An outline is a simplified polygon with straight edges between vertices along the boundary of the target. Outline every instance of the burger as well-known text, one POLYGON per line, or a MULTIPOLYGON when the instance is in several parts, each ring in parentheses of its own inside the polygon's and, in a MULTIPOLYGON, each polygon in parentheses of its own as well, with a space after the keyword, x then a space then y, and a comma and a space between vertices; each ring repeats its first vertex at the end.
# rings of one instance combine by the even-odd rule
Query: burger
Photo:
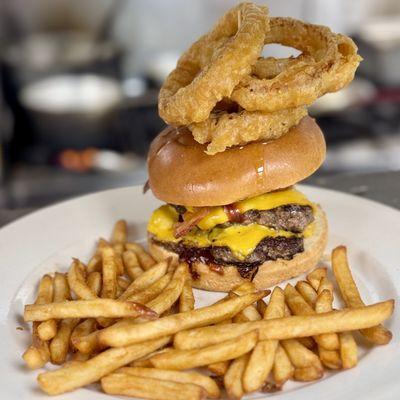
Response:
POLYGON ((293 186, 317 170, 325 158, 326 148, 323 135, 315 120, 307 116, 276 140, 252 142, 245 145, 233 147, 214 155, 205 154, 206 146, 195 141, 191 132, 185 127, 167 127, 152 142, 148 156, 149 186, 156 197, 165 203, 153 212, 148 224, 148 241, 151 254, 159 260, 171 257, 176 262, 187 262, 190 268, 194 287, 214 291, 228 291, 246 280, 250 280, 259 288, 266 288, 312 269, 321 257, 327 241, 327 223, 324 211, 293 186))

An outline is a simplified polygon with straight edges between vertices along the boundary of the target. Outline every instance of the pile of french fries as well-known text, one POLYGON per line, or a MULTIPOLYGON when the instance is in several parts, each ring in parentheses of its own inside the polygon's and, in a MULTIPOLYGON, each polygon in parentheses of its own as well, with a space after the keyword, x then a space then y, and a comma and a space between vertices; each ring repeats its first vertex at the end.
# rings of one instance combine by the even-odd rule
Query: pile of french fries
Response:
POLYGON ((38 384, 46 394, 55 395, 74 390, 99 381, 104 393, 162 400, 221 398, 226 394, 227 398, 239 399, 248 392, 280 390, 287 380, 312 381, 322 378, 325 369, 348 369, 358 364, 358 350, 353 331, 359 331, 371 344, 388 344, 393 334, 380 324, 393 313, 393 299, 367 306, 363 303, 347 262, 346 247, 340 246, 332 251, 332 269, 346 307, 342 310, 333 310, 334 283, 328 278, 327 268, 318 268, 308 274, 306 280, 273 289, 268 304, 265 299, 270 290, 258 291, 250 281, 244 283, 210 306, 196 309, 188 266, 184 263, 176 264, 169 259, 158 262, 138 244, 128 242, 126 221, 116 222, 110 242, 100 238, 95 253, 86 265, 78 259, 73 259, 68 273, 55 272, 54 276, 44 275, 40 282, 35 304, 25 306, 24 319, 32 322, 32 343, 22 356, 29 369, 42 368, 48 361, 62 367, 38 374, 38 384))

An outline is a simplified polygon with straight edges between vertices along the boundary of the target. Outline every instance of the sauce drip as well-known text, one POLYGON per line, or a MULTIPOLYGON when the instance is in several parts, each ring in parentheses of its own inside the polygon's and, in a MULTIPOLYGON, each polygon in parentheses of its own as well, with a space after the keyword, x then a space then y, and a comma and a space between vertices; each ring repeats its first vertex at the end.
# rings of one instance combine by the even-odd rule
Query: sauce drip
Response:
POLYGON ((243 222, 243 216, 240 211, 237 207, 235 203, 233 203, 224 206, 224 211, 226 214, 230 222, 235 223, 239 223, 243 222))

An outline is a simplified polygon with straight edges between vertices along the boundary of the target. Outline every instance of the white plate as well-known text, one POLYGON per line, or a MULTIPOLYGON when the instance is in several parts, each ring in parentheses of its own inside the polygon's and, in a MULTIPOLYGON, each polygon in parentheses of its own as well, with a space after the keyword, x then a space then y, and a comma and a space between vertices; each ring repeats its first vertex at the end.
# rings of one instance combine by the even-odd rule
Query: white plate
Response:
MULTIPOLYGON (((126 218, 129 224, 129 232, 131 240, 144 240, 146 223, 152 211, 160 203, 149 193, 143 196, 141 186, 100 192, 75 199, 38 211, 0 230, 0 269, 2 276, 0 295, 0 339, 1 343, 0 374, 1 396, 5 399, 40 399, 49 398, 38 390, 35 380, 37 372, 30 372, 25 369, 20 357, 29 341, 29 332, 17 330, 17 326, 27 327, 21 319, 23 305, 33 301, 38 280, 43 273, 61 269, 66 271, 72 255, 85 260, 93 249, 96 239, 100 236, 108 237, 113 224, 118 218, 126 218)), ((400 273, 400 212, 374 202, 341 193, 309 187, 301 187, 303 191, 313 200, 320 203, 327 213, 330 225, 329 251, 336 244, 346 244, 349 249, 351 265, 363 296, 367 303, 393 298, 399 303, 400 273)), ((288 383, 282 392, 269 395, 285 399, 311 399, 315 398, 348 400, 357 398, 368 399, 400 399, 400 349, 398 333, 400 326, 399 318, 396 312, 387 325, 394 333, 394 338, 389 345, 371 348, 363 351, 358 367, 344 372, 326 374, 323 380, 310 384, 288 383)), ((90 387, 57 397, 61 399, 76 399, 109 398, 90 387)), ((209 304, 219 294, 197 291, 197 305, 209 304)), ((252 397, 264 398, 259 394, 252 397)))

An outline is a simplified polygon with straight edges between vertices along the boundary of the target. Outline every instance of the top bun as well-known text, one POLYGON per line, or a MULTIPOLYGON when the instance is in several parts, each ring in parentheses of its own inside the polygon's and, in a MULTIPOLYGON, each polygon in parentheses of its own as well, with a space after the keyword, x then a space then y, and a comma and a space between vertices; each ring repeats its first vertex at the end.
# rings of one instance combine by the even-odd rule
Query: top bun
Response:
POLYGON ((325 158, 326 150, 324 137, 315 120, 307 116, 280 138, 266 142, 254 142, 243 146, 231 148, 223 152, 212 155, 205 154, 206 146, 196 142, 187 128, 166 127, 152 142, 148 156, 148 167, 150 188, 156 197, 168 203, 187 206, 213 206, 230 204, 243 199, 291 186, 309 176, 319 168, 325 158))

